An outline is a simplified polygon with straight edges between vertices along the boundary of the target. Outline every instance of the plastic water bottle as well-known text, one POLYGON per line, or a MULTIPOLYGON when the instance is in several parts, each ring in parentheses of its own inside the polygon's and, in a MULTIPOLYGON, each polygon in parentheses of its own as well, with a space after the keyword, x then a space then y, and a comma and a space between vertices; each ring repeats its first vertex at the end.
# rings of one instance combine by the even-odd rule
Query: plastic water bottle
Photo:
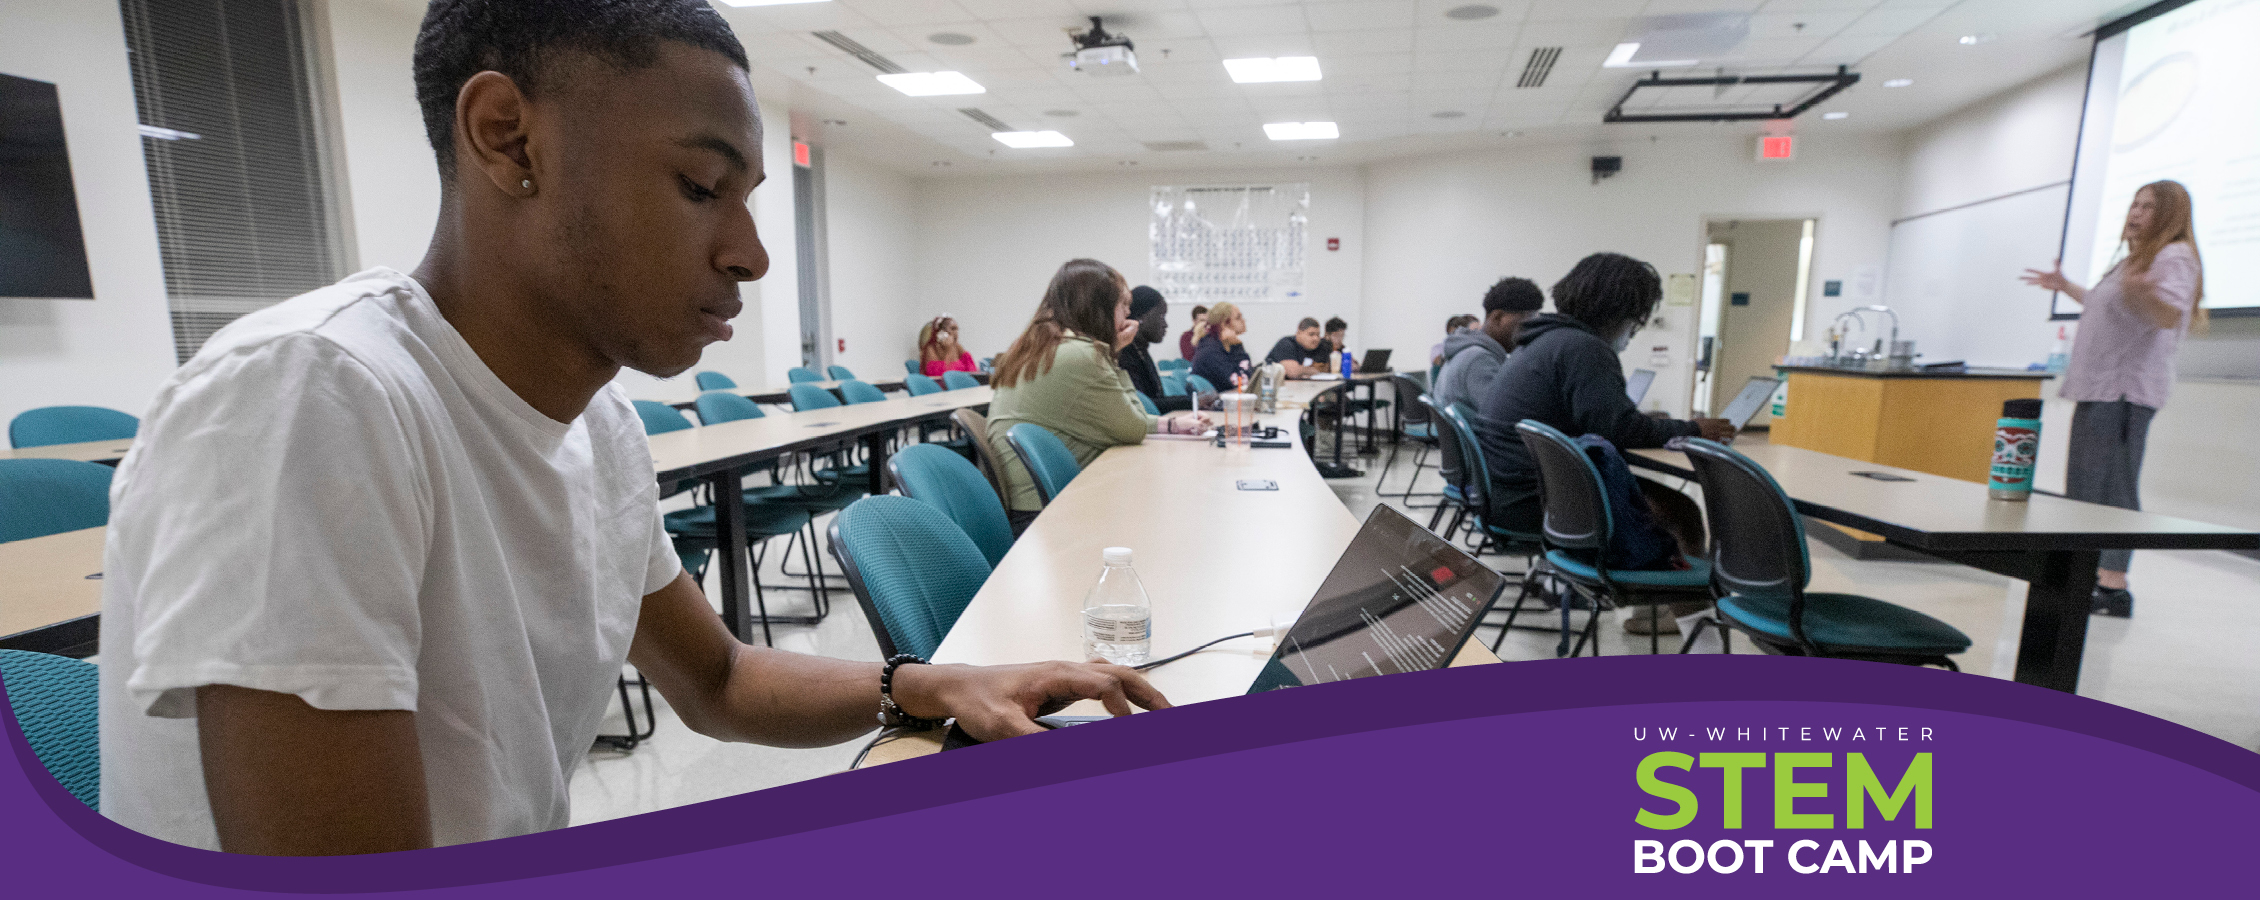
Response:
POLYGON ((1132 549, 1124 547, 1110 547, 1103 550, 1104 566, 1096 583, 1086 596, 1083 607, 1085 659, 1100 658, 1118 665, 1138 665, 1148 660, 1151 650, 1151 605, 1140 580, 1132 567, 1132 549))
POLYGON ((1347 349, 1343 349, 1340 356, 1341 360, 1339 370, 1340 375, 1345 379, 1350 378, 1355 372, 1355 364, 1353 354, 1347 349))
POLYGON ((2042 401, 2038 399, 2012 399, 2005 402, 2002 417, 1998 420, 1988 479, 1989 497, 1996 500, 2025 501, 2030 499, 2038 449, 2040 444, 2042 401))
POLYGON ((2056 340, 2046 362, 2046 371, 2055 374, 2063 374, 2068 368, 2068 349, 2067 332, 2065 327, 2060 326, 2056 340))

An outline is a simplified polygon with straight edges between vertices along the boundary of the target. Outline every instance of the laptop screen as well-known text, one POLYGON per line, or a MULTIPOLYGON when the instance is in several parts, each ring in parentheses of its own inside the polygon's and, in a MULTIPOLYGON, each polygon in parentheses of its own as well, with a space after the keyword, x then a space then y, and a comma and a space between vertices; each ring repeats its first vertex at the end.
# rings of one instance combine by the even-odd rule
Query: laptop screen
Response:
POLYGON ((1369 349, 1363 358, 1358 363, 1357 372, 1363 374, 1384 372, 1388 370, 1388 363, 1392 353, 1392 349, 1369 349))
POLYGON ((1737 395, 1720 416, 1739 430, 1765 406, 1781 383, 1780 379, 1752 376, 1737 395))
POLYGON ((1376 507, 1250 688, 1249 693, 1356 678, 1443 668, 1459 651, 1506 582, 1498 573, 1386 505, 1376 507))
POLYGON ((1627 394, 1631 401, 1636 405, 1641 402, 1653 383, 1657 373, 1651 370, 1641 369, 1636 369, 1627 377, 1627 394))

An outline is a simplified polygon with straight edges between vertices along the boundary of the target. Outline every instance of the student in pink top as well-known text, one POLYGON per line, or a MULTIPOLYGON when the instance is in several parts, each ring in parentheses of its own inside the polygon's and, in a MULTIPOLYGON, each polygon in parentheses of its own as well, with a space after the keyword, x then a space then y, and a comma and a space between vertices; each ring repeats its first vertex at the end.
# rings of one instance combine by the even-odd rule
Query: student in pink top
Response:
MULTIPOLYGON (((2193 326, 2202 331, 2208 318, 2202 306, 2202 266, 2194 237, 2192 201, 2184 185, 2165 179, 2138 188, 2127 215, 2122 237, 2125 256, 2093 286, 2084 290, 2064 277, 2060 264, 2051 271, 2028 270, 2024 282, 2068 294, 2083 305, 2079 326, 2060 396, 2077 402, 2070 437, 2066 494, 2074 499, 2139 510, 2138 488, 2148 426, 2164 404, 2175 379, 2175 352, 2193 326)), ((2104 550, 2099 562, 2093 612, 2119 617, 2131 617, 2132 598, 2126 577, 2132 551, 2104 550)))
POLYGON ((970 353, 962 348, 958 341, 958 324, 949 316, 940 316, 921 327, 918 340, 921 366, 924 375, 937 378, 949 371, 977 372, 979 368, 970 353))

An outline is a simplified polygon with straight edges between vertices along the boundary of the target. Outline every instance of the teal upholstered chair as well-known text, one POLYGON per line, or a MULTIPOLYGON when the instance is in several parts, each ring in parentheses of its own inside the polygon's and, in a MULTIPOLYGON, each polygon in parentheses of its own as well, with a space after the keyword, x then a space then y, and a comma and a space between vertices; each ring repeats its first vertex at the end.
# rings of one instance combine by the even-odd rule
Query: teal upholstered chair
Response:
POLYGON ((98 736, 98 668, 85 661, 47 654, 15 650, 0 650, 0 681, 4 681, 10 706, 34 755, 63 788, 91 809, 99 809, 100 759, 98 736))
POLYGON ((1160 378, 1162 389, 1164 396, 1178 397, 1188 395, 1187 379, 1184 373, 1171 371, 1161 373, 1160 378))
POLYGON ((788 398, 795 411, 804 411, 837 407, 842 405, 840 399, 829 390, 812 383, 804 382, 792 383, 788 388, 788 398))
POLYGON ((736 381, 721 373, 713 371, 703 371, 695 374, 695 382, 700 391, 709 391, 733 389, 737 387, 736 381))
POLYGON ((825 380, 821 374, 812 369, 804 367, 792 367, 787 373, 789 383, 815 382, 825 380))
MULTIPOLYGON (((1558 578, 1579 596, 1593 603, 1594 611, 1568 655, 1576 656, 1590 639, 1598 656, 1597 625, 1601 608, 1709 600, 1711 569, 1705 560, 1690 560, 1690 568, 1682 570, 1619 569, 1609 566, 1608 551, 1616 528, 1601 475, 1582 448, 1557 429, 1527 418, 1514 426, 1537 464, 1543 513, 1541 541, 1544 549, 1541 571, 1558 578)), ((1660 629, 1651 629, 1651 652, 1658 650, 1660 629)), ((1571 603, 1562 603, 1565 639, 1571 603)), ((1661 609, 1650 609, 1649 615, 1661 615, 1661 609)), ((1465 462, 1480 469, 1472 458, 1465 462)))
POLYGON ((107 521, 109 489, 114 470, 107 466, 81 461, 49 459, 0 459, 0 542, 20 540, 103 526, 107 521))
POLYGON ((958 454, 934 444, 918 444, 888 458, 889 470, 901 494, 936 506, 976 543, 991 568, 998 564, 1014 543, 1007 515, 993 487, 975 466, 958 454))
POLYGON ((982 383, 972 375, 963 371, 954 370, 943 373, 943 385, 950 390, 980 387, 982 383))
POLYGON ((840 381, 856 380, 854 373, 846 367, 837 364, 828 366, 827 375, 831 380, 840 381))
POLYGON ((920 500, 896 496, 867 497, 842 512, 833 522, 831 545, 879 643, 882 657, 908 653, 930 658, 992 570, 972 540, 938 508, 920 500))
POLYGON ((1155 362, 1157 369, 1162 372, 1167 372, 1189 370, 1190 366, 1190 361, 1182 359, 1166 359, 1155 362))
POLYGON ((1161 412, 1160 408, 1156 402, 1142 392, 1135 392, 1139 401, 1141 406, 1147 414, 1158 416, 1161 412))
MULTIPOLYGON (((1719 619, 1701 626, 1719 628, 1723 638, 1739 629, 1769 650, 1779 653, 1939 666, 1959 670, 1950 656, 1968 650, 1972 639, 1949 624, 1912 609, 1860 595, 1806 591, 1812 569, 1801 517, 1769 472, 1740 453, 1715 442, 1693 438, 1685 448, 1701 485, 1712 537, 1710 583, 1716 593, 1719 619)), ((1688 651, 1700 629, 1690 632, 1681 652, 1688 651)))
POLYGON ((858 404, 884 401, 886 397, 880 389, 868 383, 857 380, 843 379, 838 386, 847 404, 858 404))
POLYGON ((933 378, 920 374, 913 373, 907 376, 904 381, 905 388, 911 396, 923 396, 939 392, 944 389, 933 378))
POLYGON ((915 359, 909 359, 904 362, 907 375, 915 376, 919 376, 923 375, 921 363, 915 359))
POLYGON ((1189 391, 1196 394, 1213 394, 1218 393, 1216 386, 1203 376, 1190 373, 1186 375, 1185 382, 1189 391))
POLYGON ((9 436, 12 447, 21 448, 133 438, 137 433, 138 419, 130 414, 102 407, 84 406, 56 406, 27 410, 10 421, 9 436))
POLYGON ((1062 442, 1049 430, 1030 423, 1012 425, 1005 436, 1034 481, 1041 503, 1047 506, 1080 472, 1080 465, 1062 442))

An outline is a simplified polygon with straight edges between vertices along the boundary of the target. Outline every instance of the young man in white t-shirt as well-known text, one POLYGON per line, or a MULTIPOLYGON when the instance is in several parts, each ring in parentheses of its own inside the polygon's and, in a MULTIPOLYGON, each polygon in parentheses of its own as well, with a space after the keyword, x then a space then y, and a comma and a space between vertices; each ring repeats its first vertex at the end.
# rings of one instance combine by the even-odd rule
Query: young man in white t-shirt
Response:
MULTIPOLYGON (((114 485, 102 631, 103 812, 130 827, 175 842, 250 854, 321 854, 387 851, 499 838, 567 825, 567 781, 595 734, 622 662, 634 662, 691 728, 716 738, 792 746, 829 746, 868 731, 882 712, 881 666, 748 647, 730 635, 676 559, 658 518, 653 467, 637 413, 612 381, 622 366, 666 377, 688 370, 742 308, 737 287, 768 270, 746 199, 761 180, 761 126, 740 44, 704 0, 440 0, 428 12, 415 52, 416 83, 443 177, 443 205, 429 253, 412 276, 378 268, 240 320, 217 335, 162 388, 114 485)), ((892 675, 892 715, 956 719, 978 738, 1034 732, 1033 714, 1092 697, 1119 713, 1168 705, 1135 671, 1093 663, 984 667, 902 664, 892 675)))

